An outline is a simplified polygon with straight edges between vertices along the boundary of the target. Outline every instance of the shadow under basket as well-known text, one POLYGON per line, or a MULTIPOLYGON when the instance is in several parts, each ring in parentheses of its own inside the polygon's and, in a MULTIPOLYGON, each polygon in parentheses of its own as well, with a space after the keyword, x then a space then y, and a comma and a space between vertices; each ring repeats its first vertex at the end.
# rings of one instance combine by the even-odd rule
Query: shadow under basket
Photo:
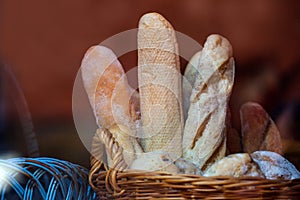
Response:
POLYGON ((92 165, 89 176, 89 183, 96 192, 99 199, 300 199, 300 179, 288 180, 270 180, 252 177, 243 178, 223 177, 205 177, 196 175, 178 174, 173 174, 158 171, 152 172, 133 170, 124 170, 126 164, 122 158, 122 150, 112 136, 108 131, 102 131, 101 133, 97 132, 93 141, 93 151, 97 154, 103 142, 108 152, 112 159, 113 167, 109 169, 101 162, 98 156, 92 157, 91 164, 92 165))

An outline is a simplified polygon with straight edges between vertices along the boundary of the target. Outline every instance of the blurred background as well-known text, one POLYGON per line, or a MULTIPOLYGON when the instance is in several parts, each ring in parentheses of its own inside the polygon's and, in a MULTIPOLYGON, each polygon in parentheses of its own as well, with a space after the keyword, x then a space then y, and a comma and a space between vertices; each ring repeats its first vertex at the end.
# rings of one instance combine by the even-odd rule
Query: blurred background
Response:
MULTIPOLYGON (((139 19, 144 13, 154 11, 160 13, 171 22, 175 29, 191 37, 203 45, 208 34, 217 33, 227 37, 232 44, 236 61, 236 81, 230 104, 232 109, 233 126, 240 131, 239 109, 242 104, 248 101, 255 101, 261 104, 277 123, 283 138, 286 142, 285 151, 287 157, 300 169, 300 132, 300 11, 300 2, 296 0, 283 1, 279 0, 246 0, 242 1, 236 0, 223 1, 217 0, 190 0, 180 1, 166 0, 162 1, 116 0, 105 1, 99 0, 23 0, 18 1, 8 0, 0 0, 0 52, 1 62, 6 64, 11 69, 23 92, 30 111, 39 146, 40 155, 60 158, 87 166, 90 156, 77 135, 72 116, 72 89, 75 78, 85 51, 91 46, 99 43, 111 36, 120 32, 137 27, 139 19)), ((26 155, 23 133, 24 129, 19 116, 18 105, 23 103, 15 100, 14 90, 17 88, 7 81, 7 74, 1 70, 0 87, 0 156, 6 153, 13 153, 18 156, 26 155)), ((126 70, 136 66, 136 52, 125 54, 120 59, 126 70)), ((182 70, 187 62, 182 59, 182 70)))

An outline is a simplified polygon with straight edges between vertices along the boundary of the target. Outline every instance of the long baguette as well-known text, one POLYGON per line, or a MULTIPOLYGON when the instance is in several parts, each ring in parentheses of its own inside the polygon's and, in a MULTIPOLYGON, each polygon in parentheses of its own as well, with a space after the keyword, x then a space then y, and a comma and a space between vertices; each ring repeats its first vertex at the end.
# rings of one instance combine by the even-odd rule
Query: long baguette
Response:
POLYGON ((224 148, 226 136, 226 114, 228 106, 228 103, 232 88, 234 79, 234 61, 232 57, 232 48, 227 39, 219 35, 210 35, 207 39, 202 50, 199 66, 199 74, 196 79, 192 92, 190 100, 191 102, 184 130, 183 143, 183 157, 187 160, 191 161, 201 169, 204 169, 213 162, 221 158, 225 155, 224 148))
POLYGON ((130 98, 134 92, 133 90, 129 85, 125 73, 115 54, 109 49, 103 46, 94 46, 89 49, 85 55, 81 66, 83 82, 96 118, 98 126, 104 129, 108 129, 113 135, 116 140, 123 149, 124 151, 124 158, 129 166, 135 158, 135 153, 141 153, 142 151, 136 139, 136 124, 135 126, 136 115, 131 110, 135 111, 137 98, 135 93, 135 98, 130 98))
POLYGON ((181 83, 181 79, 178 52, 178 48, 174 30, 170 23, 160 15, 156 13, 149 13, 142 16, 139 22, 138 39, 138 78, 140 95, 141 109, 141 114, 143 137, 141 141, 143 148, 145 152, 151 152, 157 150, 162 150, 169 153, 173 159, 180 157, 182 153, 181 146, 181 142, 183 126, 181 83))

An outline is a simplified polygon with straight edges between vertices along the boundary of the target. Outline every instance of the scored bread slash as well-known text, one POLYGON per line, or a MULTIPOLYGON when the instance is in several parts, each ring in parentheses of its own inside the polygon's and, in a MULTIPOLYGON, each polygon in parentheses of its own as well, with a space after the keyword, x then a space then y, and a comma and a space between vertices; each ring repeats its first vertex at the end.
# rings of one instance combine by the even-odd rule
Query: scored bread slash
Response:
POLYGON ((181 80, 180 67, 178 53, 178 47, 174 30, 170 23, 160 15, 156 13, 148 13, 141 17, 139 22, 138 39, 138 80, 139 84, 142 128, 142 136, 141 143, 145 152, 151 152, 157 150, 162 150, 168 152, 175 159, 181 156, 182 152, 181 147, 181 142, 183 126, 181 80))
POLYGON ((234 80, 234 61, 232 55, 232 48, 227 39, 219 35, 210 35, 207 39, 202 50, 198 70, 199 68, 199 73, 195 81, 190 99, 191 102, 184 130, 183 141, 183 158, 192 162, 201 169, 204 169, 213 162, 224 157, 225 153, 226 135, 226 114, 234 80))
POLYGON ((272 151, 282 155, 283 153, 282 149, 282 145, 280 133, 275 124, 268 114, 263 108, 263 107, 256 103, 252 102, 248 102, 243 104, 240 110, 241 125, 243 145, 244 152, 251 153, 259 150, 272 151))
POLYGON ((96 118, 98 126, 104 129, 108 129, 113 135, 115 139, 124 150, 124 158, 129 166, 135 157, 133 153, 141 153, 141 147, 137 144, 136 135, 136 114, 132 111, 136 112, 136 107, 135 105, 138 98, 133 89, 129 85, 123 69, 115 54, 109 49, 103 46, 94 46, 89 49, 85 55, 81 66, 83 82, 96 118))
POLYGON ((190 104, 190 98, 192 91, 193 86, 195 82, 196 77, 198 76, 199 71, 200 70, 196 68, 199 66, 199 63, 201 55, 201 51, 200 51, 195 54, 192 57, 186 67, 182 81, 182 93, 183 98, 182 102, 184 117, 184 122, 187 118, 187 116, 190 104))

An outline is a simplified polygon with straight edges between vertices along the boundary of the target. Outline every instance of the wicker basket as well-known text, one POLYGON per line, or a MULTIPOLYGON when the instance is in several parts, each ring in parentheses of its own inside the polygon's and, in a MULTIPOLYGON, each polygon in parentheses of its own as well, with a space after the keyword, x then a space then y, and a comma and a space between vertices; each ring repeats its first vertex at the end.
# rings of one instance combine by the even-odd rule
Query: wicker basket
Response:
POLYGON ((176 175, 164 172, 151 172, 132 170, 122 170, 127 167, 122 157, 122 150, 114 139, 109 131, 104 131, 95 135, 92 146, 95 153, 91 160, 92 168, 89 175, 89 182, 97 194, 100 199, 189 199, 300 199, 300 179, 288 180, 269 180, 257 178, 207 177, 199 176, 195 175, 177 174, 176 175), (109 150, 109 154, 113 160, 113 167, 109 170, 99 159, 99 147, 102 145, 101 140, 109 150))

